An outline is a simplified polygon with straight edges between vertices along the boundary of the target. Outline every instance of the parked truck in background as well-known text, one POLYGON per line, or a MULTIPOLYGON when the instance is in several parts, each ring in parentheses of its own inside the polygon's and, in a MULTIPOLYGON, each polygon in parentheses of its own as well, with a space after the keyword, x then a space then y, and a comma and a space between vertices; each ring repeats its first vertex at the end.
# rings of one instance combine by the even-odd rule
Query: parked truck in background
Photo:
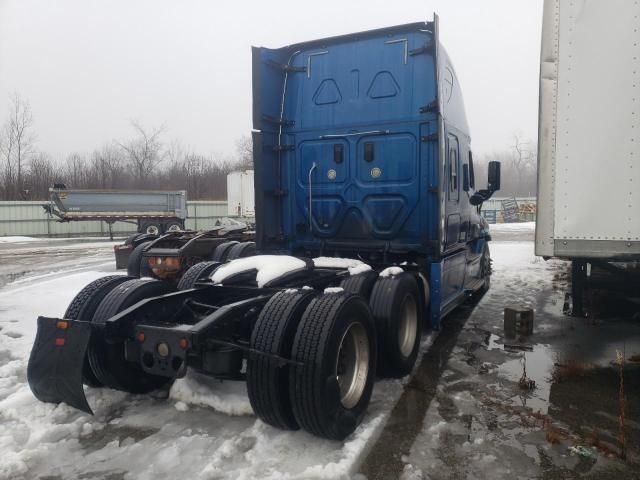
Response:
POLYGON ((32 391, 41 401, 61 401, 90 413, 82 383, 141 393, 166 386, 192 368, 216 378, 245 381, 255 414, 269 425, 292 430, 301 428, 321 437, 343 439, 355 430, 367 408, 376 376, 401 377, 410 373, 416 360, 424 327, 438 329, 442 318, 474 293, 488 289, 490 276, 489 233, 477 207, 500 187, 499 163, 489 165, 489 187, 481 190, 476 183, 461 89, 452 64, 439 41, 437 16, 434 20, 301 43, 277 49, 253 48, 253 108, 257 254, 233 260, 195 263, 184 275, 191 281, 183 288, 167 281, 109 276, 90 283, 75 297, 63 318, 38 317, 38 331, 29 362, 28 377, 32 391))
POLYGON ((585 290, 591 287, 606 288, 638 297, 640 293, 639 271, 634 266, 640 259, 640 52, 638 45, 640 25, 640 11, 636 3, 624 0, 567 2, 559 0, 545 0, 541 51, 537 217, 534 249, 539 256, 564 258, 572 261, 572 297, 574 314, 582 315, 585 290))
POLYGON ((49 215, 56 216, 60 222, 98 220, 107 222, 111 232, 111 227, 114 222, 119 221, 134 223, 138 226, 138 232, 155 235, 183 229, 185 220, 187 218, 186 191, 103 190, 86 190, 68 189, 62 184, 49 189, 50 202, 42 206, 49 215))
POLYGON ((255 217, 254 173, 253 170, 232 172, 227 175, 227 193, 228 215, 232 217, 255 217))

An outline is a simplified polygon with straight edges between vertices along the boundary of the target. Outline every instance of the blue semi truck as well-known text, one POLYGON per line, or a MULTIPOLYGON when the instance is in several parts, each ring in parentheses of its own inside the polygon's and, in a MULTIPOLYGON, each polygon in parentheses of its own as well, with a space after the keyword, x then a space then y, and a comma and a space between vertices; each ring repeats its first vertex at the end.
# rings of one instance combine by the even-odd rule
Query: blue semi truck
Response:
POLYGON ((480 190, 476 183, 461 90, 452 65, 438 39, 438 20, 434 20, 302 43, 277 49, 253 48, 253 107, 257 253, 226 262, 210 261, 194 264, 178 283, 109 275, 86 286, 73 300, 63 318, 40 317, 28 369, 29 384, 41 401, 63 402, 91 413, 82 385, 108 387, 138 393, 165 387, 192 368, 217 378, 246 381, 250 402, 258 418, 281 429, 304 429, 323 438, 344 439, 358 426, 367 408, 376 376, 399 377, 409 374, 415 364, 423 328, 437 329, 443 317, 473 293, 490 287, 489 233, 478 208, 500 185, 499 163, 490 164, 488 188, 480 190))

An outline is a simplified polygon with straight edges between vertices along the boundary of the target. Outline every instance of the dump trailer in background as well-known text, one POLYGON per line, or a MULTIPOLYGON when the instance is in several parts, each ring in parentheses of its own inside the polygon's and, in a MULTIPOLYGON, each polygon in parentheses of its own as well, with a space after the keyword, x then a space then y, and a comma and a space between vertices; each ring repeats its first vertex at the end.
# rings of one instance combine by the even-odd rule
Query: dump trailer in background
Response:
POLYGON ((179 230, 184 228, 184 222, 187 216, 186 199, 186 191, 87 190, 80 190, 68 189, 61 186, 49 189, 50 202, 42 206, 49 214, 57 217, 61 222, 95 220, 106 221, 110 226, 117 221, 124 221, 138 224, 138 232, 157 235, 165 232, 179 230))
MULTIPOLYGON (((253 48, 254 144, 257 255, 246 256, 241 242, 218 259, 194 264, 176 284, 166 281, 109 276, 91 283, 76 296, 63 319, 40 317, 27 373, 33 393, 42 401, 61 402, 91 412, 81 383, 141 393, 168 385, 191 368, 219 379, 245 380, 255 414, 268 424, 291 430, 301 428, 319 436, 341 440, 354 431, 366 412, 376 376, 401 377, 411 373, 420 347, 423 328, 438 329, 442 318, 469 297, 490 287, 489 227, 479 214, 478 206, 500 187, 499 163, 489 165, 489 188, 479 190, 474 177, 470 141, 460 86, 450 60, 439 43, 438 19, 297 44, 277 49, 253 48), (230 261, 235 248, 240 258, 230 261)), ((160 256, 162 248, 156 243, 145 255, 160 256)))
POLYGON ((537 255, 572 259, 572 292, 574 313, 582 315, 584 291, 589 287, 605 287, 636 296, 640 296, 640 283, 636 263, 640 259, 640 50, 637 44, 640 25, 640 8, 637 3, 624 0, 566 2, 559 0, 545 0, 544 7, 540 77, 539 151, 538 174, 538 202, 535 246, 537 255))

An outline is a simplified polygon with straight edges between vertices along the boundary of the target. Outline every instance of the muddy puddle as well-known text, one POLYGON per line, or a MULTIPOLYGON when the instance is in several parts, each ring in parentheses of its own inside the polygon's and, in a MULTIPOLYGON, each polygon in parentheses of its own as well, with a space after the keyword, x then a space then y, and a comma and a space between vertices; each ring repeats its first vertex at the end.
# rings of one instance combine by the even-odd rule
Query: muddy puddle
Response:
POLYGON ((635 310, 603 309, 586 319, 566 316, 568 280, 568 264, 557 261, 545 262, 513 242, 497 242, 491 247, 498 251, 491 289, 479 303, 446 318, 442 332, 422 362, 390 417, 385 429, 359 469, 368 479, 385 478, 421 479, 480 478, 502 479, 521 478, 563 479, 567 478, 640 479, 640 318, 635 310), (529 306, 534 310, 534 334, 505 339, 503 309, 510 304, 529 306), (621 383, 620 366, 616 360, 621 351, 625 357, 621 383), (624 411, 624 429, 620 425, 620 411, 624 411))

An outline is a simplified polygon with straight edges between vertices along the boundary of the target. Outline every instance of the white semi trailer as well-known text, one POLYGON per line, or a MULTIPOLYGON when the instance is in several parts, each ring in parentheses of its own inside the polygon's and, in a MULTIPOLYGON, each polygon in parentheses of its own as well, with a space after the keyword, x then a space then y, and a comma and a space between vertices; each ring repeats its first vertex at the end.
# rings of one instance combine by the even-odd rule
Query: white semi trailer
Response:
POLYGON ((247 170, 245 171, 237 171, 229 173, 227 177, 227 193, 228 215, 242 217, 255 217, 254 173, 254 170, 247 170))
POLYGON ((538 206, 535 241, 536 254, 545 257, 558 257, 572 260, 572 293, 574 314, 582 314, 584 292, 589 286, 611 287, 640 297, 640 282, 634 268, 640 258, 640 4, 627 0, 545 0, 541 48, 538 181, 538 206))

